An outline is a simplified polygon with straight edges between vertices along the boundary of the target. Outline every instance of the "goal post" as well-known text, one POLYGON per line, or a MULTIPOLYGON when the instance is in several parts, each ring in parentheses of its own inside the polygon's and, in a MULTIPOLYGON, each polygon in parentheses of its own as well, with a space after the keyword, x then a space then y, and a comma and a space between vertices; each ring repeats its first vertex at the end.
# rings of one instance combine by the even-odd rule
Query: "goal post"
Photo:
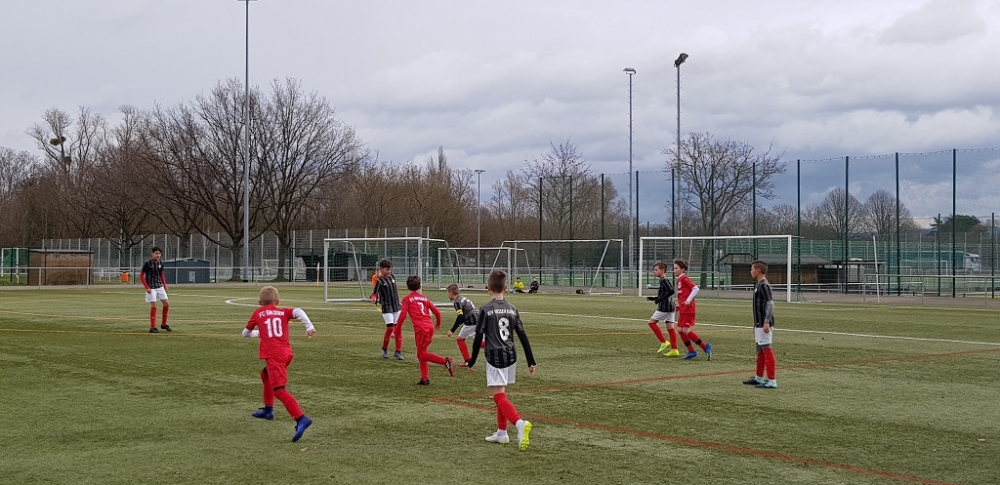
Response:
MULTIPOLYGON (((508 247, 523 251, 522 257, 525 267, 518 267, 517 274, 521 275, 528 274, 539 280, 541 293, 571 293, 619 295, 623 293, 625 276, 625 268, 622 263, 625 257, 623 239, 567 239, 565 240, 511 240, 502 242, 501 247, 508 247)), ((526 289, 529 285, 529 281, 524 281, 526 289)))
POLYGON ((508 275, 510 280, 514 281, 517 277, 529 277, 533 274, 524 249, 509 247, 466 247, 454 248, 440 247, 438 251, 438 272, 441 276, 438 281, 438 289, 445 290, 452 282, 464 289, 484 290, 489 274, 495 270, 504 270, 508 275))
POLYGON ((775 292, 784 291, 786 302, 793 302, 793 286, 801 285, 801 268, 793 257, 797 237, 790 235, 759 235, 753 236, 667 237, 639 237, 637 294, 642 297, 658 285, 653 274, 653 264, 662 261, 671 267, 674 259, 686 259, 689 264, 688 274, 701 289, 699 295, 714 295, 720 297, 751 298, 753 290, 753 281, 749 273, 751 264, 756 260, 762 260, 769 265, 768 278, 775 292))
MULTIPOLYGON (((440 274, 437 270, 442 267, 437 260, 441 257, 451 257, 448 251, 440 252, 439 248, 447 248, 448 244, 445 240, 414 236, 415 237, 384 237, 328 238, 324 239, 323 261, 321 278, 324 289, 324 300, 328 302, 350 302, 367 301, 372 292, 371 280, 381 260, 387 259, 393 262, 393 272, 396 276, 398 285, 404 283, 408 275, 419 275, 425 287, 436 286, 438 281, 449 276, 440 274)), ((451 267, 450 263, 442 266, 447 269, 451 267)))

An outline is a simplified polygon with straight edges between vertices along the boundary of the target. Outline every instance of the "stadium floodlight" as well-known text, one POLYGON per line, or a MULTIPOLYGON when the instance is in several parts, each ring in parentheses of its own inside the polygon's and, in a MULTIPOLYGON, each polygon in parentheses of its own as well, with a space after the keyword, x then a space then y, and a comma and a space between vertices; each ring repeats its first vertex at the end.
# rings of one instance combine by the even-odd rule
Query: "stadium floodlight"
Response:
POLYGON ((629 75, 629 169, 628 173, 629 201, 629 239, 628 243, 629 261, 629 272, 631 278, 635 274, 634 255, 634 234, 636 222, 634 219, 633 210, 634 206, 633 201, 633 114, 633 76, 637 71, 633 68, 629 67, 622 70, 629 75))
POLYGON ((246 3, 245 30, 245 92, 243 120, 244 138, 244 163, 243 186, 244 191, 243 206, 243 259, 242 278, 245 283, 249 280, 249 270, 250 266, 249 257, 250 253, 249 248, 250 241, 249 222, 250 164, 250 152, 249 148, 250 138, 249 113, 250 107, 249 98, 250 94, 249 85, 249 5, 252 0, 237 0, 246 3))

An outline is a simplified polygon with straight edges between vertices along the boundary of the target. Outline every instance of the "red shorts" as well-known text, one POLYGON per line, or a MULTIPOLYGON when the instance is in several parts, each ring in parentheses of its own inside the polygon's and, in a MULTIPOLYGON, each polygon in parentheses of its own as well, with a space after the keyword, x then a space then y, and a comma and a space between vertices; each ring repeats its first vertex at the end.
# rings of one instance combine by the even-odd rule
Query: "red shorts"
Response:
POLYGON ((292 361, 293 357, 292 355, 281 357, 274 357, 266 359, 266 369, 268 376, 268 381, 272 388, 286 386, 288 381, 287 368, 292 361))
POLYGON ((695 313, 691 313, 679 313, 678 316, 677 326, 681 328, 687 328, 695 326, 695 313))
POLYGON ((416 327, 414 330, 416 347, 419 349, 428 349, 431 343, 436 330, 432 327, 416 327))

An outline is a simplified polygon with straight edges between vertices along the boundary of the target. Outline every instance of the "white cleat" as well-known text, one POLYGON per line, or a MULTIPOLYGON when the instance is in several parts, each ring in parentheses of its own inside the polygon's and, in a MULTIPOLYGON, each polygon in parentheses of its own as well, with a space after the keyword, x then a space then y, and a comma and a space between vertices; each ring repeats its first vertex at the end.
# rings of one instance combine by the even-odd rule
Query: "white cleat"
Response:
POLYGON ((500 434, 499 432, 495 432, 495 433, 489 436, 485 437, 485 442, 504 444, 508 444, 510 440, 508 433, 500 434))

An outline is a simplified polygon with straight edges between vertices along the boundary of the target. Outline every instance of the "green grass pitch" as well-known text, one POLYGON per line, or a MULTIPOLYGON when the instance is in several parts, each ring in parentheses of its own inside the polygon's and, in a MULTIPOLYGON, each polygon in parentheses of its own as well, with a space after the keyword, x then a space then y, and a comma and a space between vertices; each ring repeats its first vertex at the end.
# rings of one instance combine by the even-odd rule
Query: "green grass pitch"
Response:
MULTIPOLYGON (((290 443, 294 423, 277 402, 274 422, 255 420, 249 414, 261 405, 256 340, 240 339, 240 330, 257 300, 258 287, 176 287, 170 292, 172 334, 148 335, 148 308, 135 288, 111 286, 69 290, 3 290, 0 299, 0 478, 10 484, 248 484, 252 483, 439 484, 489 483, 562 484, 669 483, 686 485, 732 483, 874 484, 879 483, 1000 484, 1000 312, 982 309, 829 304, 776 304, 779 390, 761 390, 740 384, 755 367, 748 301, 700 300, 697 331, 715 347, 712 361, 668 359, 655 355, 658 344, 645 323, 654 305, 636 297, 514 295, 539 362, 538 373, 530 377, 523 361, 509 398, 534 426, 528 451, 483 442, 495 428, 493 404, 485 389, 484 364, 450 378, 442 367, 431 366, 431 387, 415 386, 419 377, 410 323, 405 334, 405 363, 379 357, 382 318, 370 304, 324 304, 320 287, 281 286, 282 305, 306 308, 320 333, 308 341, 299 322, 292 322, 295 356, 288 387, 315 423, 299 443, 290 443)), ((442 330, 430 348, 442 356, 460 356, 442 330)), ((485 292, 467 293, 478 306, 487 301, 485 292)), ((454 321, 454 312, 444 307, 445 327, 454 321)), ((434 301, 446 301, 444 294, 431 291, 434 301)))

